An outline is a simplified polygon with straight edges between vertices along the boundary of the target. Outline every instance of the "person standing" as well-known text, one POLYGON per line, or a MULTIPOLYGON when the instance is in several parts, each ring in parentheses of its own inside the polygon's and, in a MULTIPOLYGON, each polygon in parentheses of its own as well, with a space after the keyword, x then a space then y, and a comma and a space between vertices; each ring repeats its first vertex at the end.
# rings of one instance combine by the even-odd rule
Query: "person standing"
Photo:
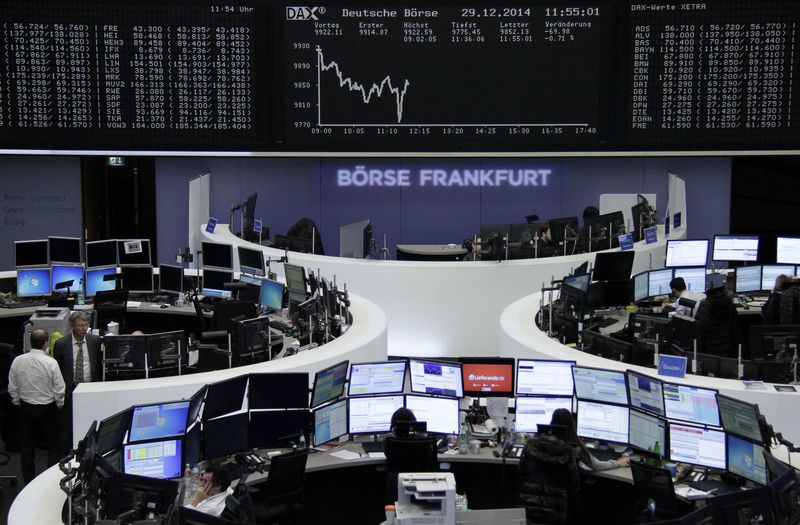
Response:
POLYGON ((65 385, 57 363, 47 352, 50 337, 47 330, 39 328, 31 332, 31 351, 15 358, 10 368, 8 390, 13 404, 19 407, 20 417, 21 467, 24 481, 27 485, 35 476, 35 449, 39 436, 43 439, 48 451, 47 464, 49 468, 58 462, 61 450, 61 418, 59 413, 65 402, 65 385))

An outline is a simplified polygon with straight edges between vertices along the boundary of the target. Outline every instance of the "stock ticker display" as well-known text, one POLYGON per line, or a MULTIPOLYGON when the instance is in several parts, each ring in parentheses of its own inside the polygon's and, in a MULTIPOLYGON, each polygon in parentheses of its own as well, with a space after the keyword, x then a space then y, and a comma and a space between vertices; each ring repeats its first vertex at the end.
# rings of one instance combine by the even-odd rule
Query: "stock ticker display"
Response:
POLYGON ((305 152, 348 151, 645 151, 795 149, 800 140, 798 23, 800 11, 793 1, 637 2, 455 2, 449 1, 288 4, 258 0, 249 2, 161 1, 141 3, 118 1, 102 3, 4 2, 0 10, 0 148, 7 149, 305 152))

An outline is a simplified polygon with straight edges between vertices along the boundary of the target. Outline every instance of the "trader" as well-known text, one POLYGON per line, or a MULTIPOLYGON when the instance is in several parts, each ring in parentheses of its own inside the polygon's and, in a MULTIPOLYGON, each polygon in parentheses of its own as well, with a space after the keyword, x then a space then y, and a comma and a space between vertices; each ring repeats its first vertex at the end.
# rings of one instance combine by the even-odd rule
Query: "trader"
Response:
POLYGON ((200 482, 200 486, 193 496, 190 504, 186 506, 195 510, 218 517, 222 514, 226 505, 226 498, 234 492, 230 488, 231 479, 229 474, 218 465, 211 465, 204 472, 200 482))
POLYGON ((29 483, 35 476, 35 449, 40 437, 48 449, 47 464, 48 468, 57 463, 61 453, 61 419, 58 411, 64 406, 65 392, 65 385, 56 361, 47 354, 50 336, 47 330, 39 328, 33 330, 30 337, 31 345, 30 352, 16 357, 10 366, 8 389, 13 404, 20 408, 20 423, 19 434, 21 445, 21 454, 20 459, 24 482, 29 483))
POLYGON ((670 282, 672 293, 676 298, 675 302, 673 304, 676 314, 679 314, 694 317, 699 309, 699 303, 707 298, 705 293, 688 290, 685 281, 682 277, 675 277, 670 282), (679 304, 681 298, 687 299, 695 302, 694 307, 690 307, 679 304))
POLYGON ((725 287, 720 287, 709 289, 707 299, 702 302, 696 310, 695 324, 698 347, 703 353, 725 357, 736 357, 738 341, 738 315, 731 299, 725 292, 725 287))
POLYGON ((100 341, 99 337, 89 333, 89 314, 81 311, 73 311, 69 319, 71 333, 56 341, 53 348, 53 355, 56 360, 61 371, 66 390, 66 395, 62 417, 62 438, 65 452, 72 448, 72 392, 76 386, 82 382, 92 382, 101 380, 102 372, 100 341))

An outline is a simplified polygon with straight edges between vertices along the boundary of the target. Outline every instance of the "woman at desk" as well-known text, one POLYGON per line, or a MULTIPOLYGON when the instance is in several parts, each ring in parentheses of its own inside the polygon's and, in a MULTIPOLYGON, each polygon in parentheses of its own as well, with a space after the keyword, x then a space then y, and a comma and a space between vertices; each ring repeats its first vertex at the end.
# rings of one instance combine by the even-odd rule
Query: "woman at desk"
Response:
POLYGON ((627 457, 621 457, 618 459, 600 460, 594 457, 577 435, 574 419, 570 411, 566 409, 562 408, 554 411, 551 420, 551 425, 562 426, 566 428, 566 435, 564 440, 577 448, 578 452, 577 460, 582 468, 596 472, 618 468, 628 467, 631 460, 627 457))
POLYGON ((777 277, 773 288, 767 300, 762 307, 762 316, 764 325, 780 325, 780 307, 782 295, 785 284, 789 282, 792 279, 787 275, 782 274, 777 277))

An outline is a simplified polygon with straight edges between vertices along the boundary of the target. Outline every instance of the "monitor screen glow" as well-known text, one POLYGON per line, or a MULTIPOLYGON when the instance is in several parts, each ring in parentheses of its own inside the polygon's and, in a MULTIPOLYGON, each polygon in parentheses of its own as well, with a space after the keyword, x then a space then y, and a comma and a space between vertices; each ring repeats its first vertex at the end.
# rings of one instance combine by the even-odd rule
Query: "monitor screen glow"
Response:
POLYGON ((259 304, 273 310, 281 310, 283 303, 283 295, 284 287, 282 283, 268 279, 261 279, 261 284, 259 298, 259 304))
POLYGON ((259 276, 264 276, 265 274, 264 255, 262 251, 250 249, 239 245, 237 248, 239 259, 241 273, 249 274, 259 276))
POLYGON ((573 385, 572 366, 576 363, 572 361, 525 360, 520 358, 517 362, 517 380, 516 391, 517 395, 573 396, 573 385))
POLYGON ((686 284, 687 290, 697 292, 704 293, 706 290, 706 272, 705 268, 674 268, 674 278, 682 277, 686 284))
POLYGON ((104 276, 111 275, 118 273, 116 267, 111 267, 109 268, 88 268, 86 271, 86 294, 89 298, 95 296, 98 291, 111 291, 115 289, 117 283, 113 280, 105 281, 104 276))
POLYGON ((123 453, 123 466, 125 474, 130 474, 162 479, 180 478, 182 471, 182 443, 180 438, 168 440, 125 445, 123 453))
POLYGON ((630 410, 629 439, 629 444, 634 448, 655 454, 663 458, 667 456, 666 443, 666 420, 635 410, 630 410))
POLYGON ((800 238, 782 237, 777 237, 777 245, 776 262, 779 264, 800 264, 800 238))
POLYGON ((713 261, 734 261, 751 262, 756 261, 758 256, 759 236, 731 235, 715 235, 713 247, 713 261))
POLYGON ((537 432, 538 425, 550 425, 552 418, 552 413, 557 409, 562 408, 572 412, 572 397, 556 397, 542 396, 540 397, 517 397, 516 402, 514 428, 515 432, 537 432))
POLYGON ((721 431, 673 423, 669 423, 669 444, 670 452, 669 457, 671 461, 712 468, 725 469, 726 465, 726 448, 725 433, 721 431))
POLYGON ((70 293, 82 293, 84 290, 84 269, 82 265, 51 265, 52 275, 52 288, 54 293, 66 293, 68 289, 56 290, 55 288, 57 284, 67 281, 72 280, 73 284, 69 288, 70 293))
POLYGON ((312 391, 311 406, 313 408, 340 397, 344 394, 344 389, 347 377, 349 362, 344 361, 322 370, 316 372, 312 391))
POLYGON ((179 401, 175 402, 134 407, 130 431, 129 441, 133 442, 181 435, 185 432, 190 401, 179 401))
POLYGON ((352 396, 382 394, 399 393, 403 391, 406 369, 406 360, 369 363, 355 363, 351 365, 349 380, 348 396, 352 396))
POLYGON ((202 294, 205 296, 223 298, 230 298, 232 294, 231 290, 224 290, 224 284, 232 282, 233 278, 233 273, 228 271, 205 269, 203 270, 202 287, 202 294))
POLYGON ((667 251, 665 267, 669 268, 682 267, 705 267, 707 264, 709 240, 705 239, 698 240, 667 240, 667 251))
POLYGON ((637 373, 629 370, 627 375, 631 406, 653 413, 660 416, 664 416, 664 406, 662 382, 657 379, 643 375, 637 373))
POLYGON ((673 277, 673 269, 666 269, 662 270, 649 271, 649 296, 653 297, 661 295, 669 295, 671 292, 670 282, 673 277))
POLYGON ((395 395, 393 396, 383 396, 352 398, 348 399, 348 432, 352 434, 372 434, 389 432, 391 424, 391 417, 398 408, 404 407, 404 395, 395 395))
POLYGON ((313 415, 314 419, 314 445, 318 446, 338 438, 348 433, 347 400, 344 399, 340 401, 315 410, 313 415))
POLYGON ((664 402, 666 418, 704 425, 720 426, 719 413, 715 390, 704 389, 691 386, 668 383, 663 383, 664 402))
POLYGON ((735 291, 738 293, 752 292, 761 290, 762 278, 762 266, 742 266, 735 269, 735 291))
POLYGON ((461 360, 462 370, 462 379, 465 395, 476 396, 514 396, 514 359, 488 358, 484 359, 478 358, 466 358, 461 360))
POLYGON ((794 276, 795 267, 791 265, 764 265, 762 268, 761 290, 767 291, 771 291, 774 287, 778 276, 783 275, 794 276))
POLYGON ((45 297, 51 295, 51 271, 48 267, 43 269, 17 269, 17 297, 45 297))
POLYGON ((454 398, 438 398, 422 396, 407 395, 405 400, 406 408, 410 409, 414 414, 417 421, 423 421, 427 422, 427 429, 428 433, 454 435, 459 433, 459 400, 454 398))
POLYGON ((629 408, 625 406, 619 406, 593 402, 578 400, 577 433, 579 437, 614 443, 629 443, 629 408))
POLYGON ((763 439, 758 419, 759 413, 757 405, 752 404, 730 397, 718 394, 717 398, 722 426, 727 433, 738 435, 752 441, 760 443, 763 439))
POLYGON ((625 372, 574 366, 573 375, 576 397, 581 399, 606 403, 628 404, 625 372))
POLYGON ((763 447, 734 435, 727 434, 727 459, 728 471, 734 474, 759 484, 763 486, 767 484, 767 472, 765 456, 766 451, 763 447))
POLYGON ((462 371, 460 363, 451 363, 410 359, 409 364, 412 392, 458 397, 463 397, 462 371))
POLYGON ((645 299, 649 296, 649 272, 643 272, 634 276, 634 301, 641 301, 645 299))

